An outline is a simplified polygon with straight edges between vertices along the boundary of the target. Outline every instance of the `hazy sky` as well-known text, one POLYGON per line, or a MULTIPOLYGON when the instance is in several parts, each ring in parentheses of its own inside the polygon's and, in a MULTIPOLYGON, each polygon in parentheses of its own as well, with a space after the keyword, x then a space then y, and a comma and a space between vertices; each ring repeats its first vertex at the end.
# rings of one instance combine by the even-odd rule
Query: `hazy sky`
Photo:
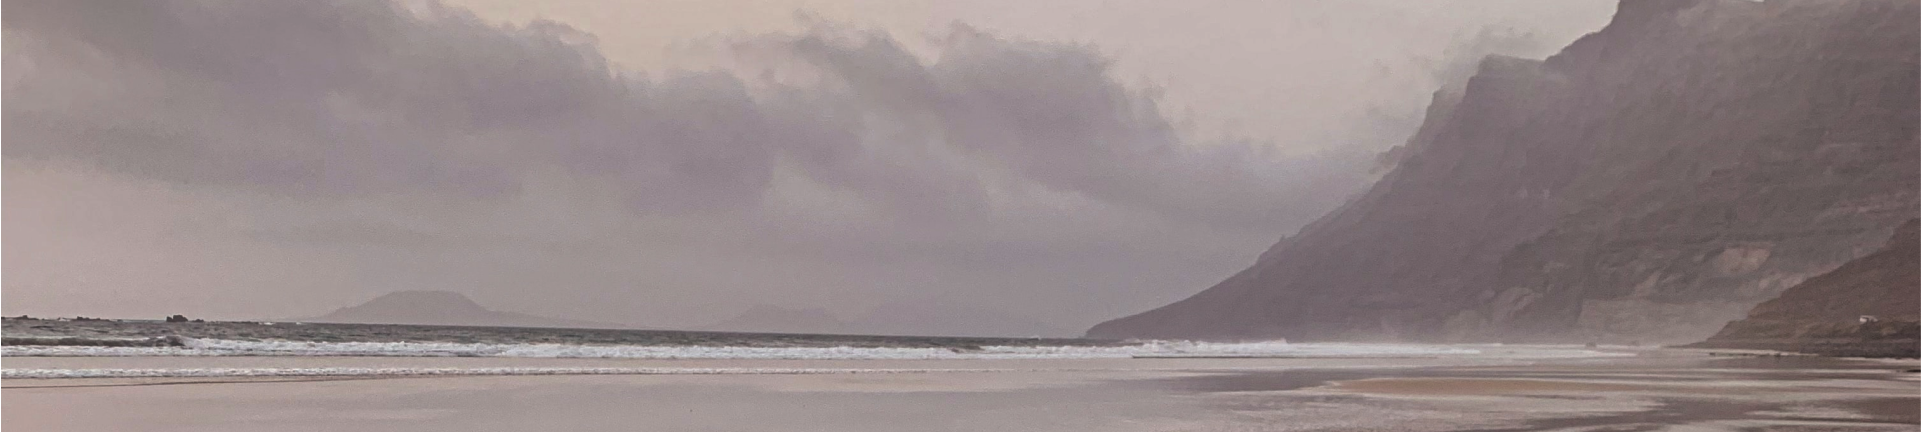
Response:
POLYGON ((1612 1, 1014 1, 776 0, 674 1, 70 1, 8 2, 4 17, 4 313, 67 316, 258 318, 312 316, 400 289, 452 290, 500 310, 663 327, 698 327, 756 305, 819 309, 856 321, 874 309, 921 311, 868 320, 873 331, 1078 332, 1091 323, 1181 299, 1240 269, 1276 239, 1331 208, 1371 180, 1374 155, 1407 137, 1432 91, 1490 52, 1539 57, 1606 23, 1612 1))

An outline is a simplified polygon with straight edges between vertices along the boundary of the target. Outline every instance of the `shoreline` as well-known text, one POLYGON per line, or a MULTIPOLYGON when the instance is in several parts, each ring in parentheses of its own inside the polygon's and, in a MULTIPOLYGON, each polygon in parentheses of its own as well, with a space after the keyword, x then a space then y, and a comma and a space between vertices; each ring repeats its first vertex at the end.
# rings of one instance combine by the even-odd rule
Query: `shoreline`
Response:
POLYGON ((3 424, 27 430, 336 430, 340 429, 445 431, 567 429, 894 431, 928 429, 930 424, 968 430, 1267 430, 1284 425, 1281 430, 1594 430, 1606 427, 1640 430, 1681 425, 1706 430, 1801 428, 1805 430, 1909 430, 1921 420, 1921 375, 1900 370, 1921 367, 1921 361, 1793 356, 1714 356, 1704 350, 1655 348, 1634 351, 1635 356, 1512 360, 1492 359, 1101 359, 1079 360, 612 360, 608 359, 167 357, 151 358, 6 358, 5 368, 71 366, 208 366, 273 367, 293 365, 518 366, 761 367, 917 370, 913 373, 830 374, 397 376, 304 378, 79 378, 0 381, 11 412, 3 424))
POLYGON ((1866 341, 1842 339, 1787 340, 1780 339, 1732 340, 1723 339, 1698 342, 1676 347, 1683 348, 1718 350, 1756 350, 1842 358, 1921 359, 1921 341, 1907 340, 1866 341))

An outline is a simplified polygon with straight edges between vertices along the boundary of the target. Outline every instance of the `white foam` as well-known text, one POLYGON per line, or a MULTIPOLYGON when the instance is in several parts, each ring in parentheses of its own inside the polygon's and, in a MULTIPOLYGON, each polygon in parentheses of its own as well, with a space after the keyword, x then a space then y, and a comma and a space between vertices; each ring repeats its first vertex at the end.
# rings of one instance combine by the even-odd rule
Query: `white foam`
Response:
POLYGON ((1181 341, 1151 341, 1119 346, 986 346, 976 350, 904 347, 792 347, 503 344, 418 342, 307 342, 276 340, 252 341, 210 339, 186 339, 184 347, 43 346, 5 346, 0 355, 14 357, 139 356, 367 356, 673 359, 1076 359, 1159 357, 1241 357, 1264 358, 1303 357, 1373 357, 1454 356, 1479 354, 1481 350, 1459 347, 1424 345, 1354 344, 1291 344, 1283 342, 1218 343, 1181 341))
POLYGON ((209 368, 143 369, 0 369, 0 379, 129 378, 236 378, 259 377, 392 377, 415 376, 526 376, 549 375, 795 375, 1005 372, 1012 369, 910 369, 888 368, 570 368, 540 367, 453 368, 395 368, 326 367, 322 368, 209 368))

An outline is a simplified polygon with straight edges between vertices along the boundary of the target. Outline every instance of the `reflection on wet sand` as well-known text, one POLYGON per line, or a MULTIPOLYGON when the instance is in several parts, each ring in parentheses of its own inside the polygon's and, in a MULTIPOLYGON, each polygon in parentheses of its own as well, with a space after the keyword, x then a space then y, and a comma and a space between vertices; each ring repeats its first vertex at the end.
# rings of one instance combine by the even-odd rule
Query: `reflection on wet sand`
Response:
MULTIPOLYGON (((1902 372, 1921 363, 1810 358, 1726 358, 1679 350, 1642 350, 1634 357, 1508 361, 1232 359, 1041 361, 626 361, 575 359, 218 359, 230 366, 396 363, 415 366, 480 365, 585 365, 606 366, 918 368, 916 373, 793 375, 705 375, 523 376, 400 378, 313 381, 142 379, 7 380, 5 427, 41 431, 120 430, 186 431, 261 430, 422 430, 426 431, 567 430, 897 431, 904 430, 1113 431, 1189 431, 1726 430, 1911 431, 1921 418, 1921 374, 1902 372)), ((192 359, 131 358, 123 359, 69 359, 74 366, 123 367, 177 365, 192 359)), ((32 359, 30 367, 59 367, 62 359, 32 359)))

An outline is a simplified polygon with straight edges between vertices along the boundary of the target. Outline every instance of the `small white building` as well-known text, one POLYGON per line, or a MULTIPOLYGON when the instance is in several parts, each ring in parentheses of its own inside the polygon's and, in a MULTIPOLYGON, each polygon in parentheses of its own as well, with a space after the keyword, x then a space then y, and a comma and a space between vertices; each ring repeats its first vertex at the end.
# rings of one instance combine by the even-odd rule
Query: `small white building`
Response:
POLYGON ((1871 315, 1861 315, 1859 318, 1859 323, 1864 324, 1878 322, 1878 317, 1871 315))

